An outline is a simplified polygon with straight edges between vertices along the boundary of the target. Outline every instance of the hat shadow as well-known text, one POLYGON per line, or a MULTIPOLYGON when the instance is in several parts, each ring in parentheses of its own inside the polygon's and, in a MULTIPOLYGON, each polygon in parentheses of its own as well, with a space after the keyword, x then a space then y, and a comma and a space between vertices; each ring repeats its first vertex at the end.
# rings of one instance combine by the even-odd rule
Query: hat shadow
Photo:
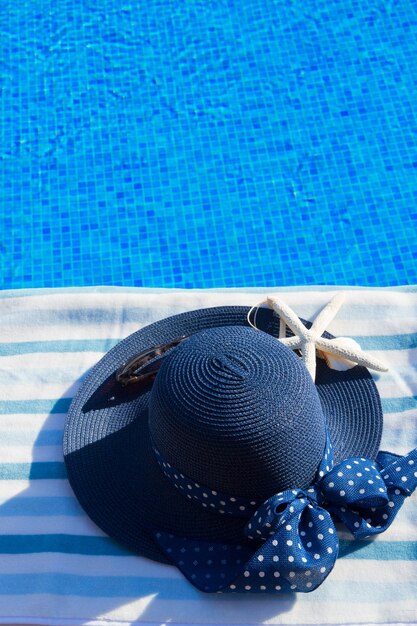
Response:
MULTIPOLYGON (((142 620, 146 621, 177 622, 188 618, 191 605, 195 613, 204 615, 206 621, 224 623, 230 615, 230 622, 245 623, 249 611, 256 611, 256 619, 261 623, 273 617, 290 611, 296 601, 296 594, 279 595, 269 594, 207 594, 197 590, 172 566, 151 561, 128 550, 109 537, 105 536, 79 505, 67 479, 62 450, 59 457, 52 461, 46 461, 47 453, 46 448, 53 432, 53 446, 61 446, 62 438, 63 408, 75 394, 80 380, 56 401, 41 428, 34 443, 28 477, 28 487, 3 503, 0 507, 2 517, 18 515, 28 498, 45 499, 34 507, 33 516, 68 516, 68 528, 60 527, 47 533, 34 536, 34 543, 29 552, 41 555, 49 552, 55 554, 50 564, 56 563, 56 554, 60 555, 65 563, 71 554, 75 560, 77 555, 91 557, 91 570, 80 564, 77 576, 62 574, 58 567, 55 577, 53 570, 48 570, 48 589, 43 592, 53 595, 89 597, 88 585, 91 584, 92 611, 98 611, 100 615, 117 615, 117 611, 127 605, 132 605, 130 609, 134 614, 126 624, 142 620), (100 567, 100 560, 104 555, 107 559, 113 554, 117 560, 134 557, 138 564, 129 565, 129 573, 135 582, 136 597, 132 591, 132 581, 126 593, 126 575, 98 576, 94 579, 100 567), (88 526, 88 531, 84 537, 74 533, 71 527, 71 520, 75 517, 82 519, 82 526, 88 526), (54 503, 50 491, 51 480, 61 480, 61 486, 52 490, 57 497, 57 509, 53 511, 54 503), (151 565, 152 576, 146 577, 140 576, 145 563, 151 565), (73 581, 75 586, 73 593, 70 588, 73 581), (100 593, 100 584, 104 587, 100 593)), ((98 616, 93 614, 78 617, 87 623, 98 616)), ((12 551, 19 553, 17 545, 12 551)), ((20 554, 27 550, 23 545, 20 554)), ((51 620, 58 616, 50 615, 51 620)), ((40 618, 37 614, 31 618, 40 618)), ((63 572, 70 571, 63 567, 63 572)))

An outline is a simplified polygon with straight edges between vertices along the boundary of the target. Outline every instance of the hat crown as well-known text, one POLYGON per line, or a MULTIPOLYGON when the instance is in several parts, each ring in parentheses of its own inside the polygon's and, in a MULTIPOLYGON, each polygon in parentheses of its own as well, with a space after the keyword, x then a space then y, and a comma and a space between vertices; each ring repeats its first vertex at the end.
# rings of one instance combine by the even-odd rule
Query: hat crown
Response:
POLYGON ((149 426, 152 437, 160 453, 174 468, 201 484, 226 494, 264 500, 273 493, 294 487, 305 487, 312 482, 323 455, 326 439, 325 419, 314 383, 300 359, 275 338, 261 331, 241 326, 209 328, 192 335, 167 355, 154 383, 149 404, 149 426))

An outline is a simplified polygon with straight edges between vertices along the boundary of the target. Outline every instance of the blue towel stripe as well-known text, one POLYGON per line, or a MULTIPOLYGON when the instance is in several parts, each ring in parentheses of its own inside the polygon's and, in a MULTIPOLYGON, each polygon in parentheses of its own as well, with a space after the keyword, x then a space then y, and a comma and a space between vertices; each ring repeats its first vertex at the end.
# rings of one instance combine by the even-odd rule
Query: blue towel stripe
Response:
POLYGON ((9 356, 25 354, 41 353, 69 353, 94 352, 105 353, 112 347, 118 343, 121 339, 108 339, 107 338, 94 340, 59 340, 0 343, 0 356, 9 356))
POLYGON ((130 556, 133 554, 108 537, 88 536, 65 534, 25 535, 0 535, 0 554, 20 554, 54 552, 68 554, 119 556, 130 556))
MULTIPOLYGON (((104 339, 74 340, 53 340, 20 342, 0 343, 0 356, 9 356, 25 354, 41 353, 71 353, 94 352, 105 353, 112 347, 118 343, 121 339, 117 339, 103 338, 104 339)), ((358 342, 363 350, 382 350, 386 351, 397 350, 407 350, 417 348, 417 333, 411 333, 407 334, 386 335, 374 336, 352 336, 358 342)))
POLYGON ((74 497, 63 497, 44 496, 28 497, 20 495, 7 501, 0 506, 0 519, 3 517, 23 517, 61 515, 72 517, 85 517, 85 513, 74 497))
MULTIPOLYGON (((132 553, 108 537, 102 537, 64 534, 47 534, 43 535, 0 535, 0 554, 21 554, 51 552, 56 552, 68 554, 75 554, 103 556, 132 556, 132 553)), ((385 541, 380 539, 376 541, 353 541, 340 540, 340 558, 358 560, 393 561, 417 561, 417 541, 385 541)))
POLYGON ((66 479, 67 477, 65 465, 63 462, 35 462, 31 463, 0 463, 0 480, 19 480, 66 479))
MULTIPOLYGON (((181 579, 172 579, 152 577, 128 576, 94 576, 69 574, 51 571, 47 573, 34 574, 14 574, 0 575, 0 595, 41 594, 51 594, 63 596, 118 598, 134 598, 153 594, 157 594, 160 599, 177 601, 185 600, 201 602, 201 594, 186 581, 181 579)), ((346 584, 349 583, 349 599, 356 604, 369 603, 370 587, 374 601, 384 602, 387 598, 392 596, 392 583, 387 583, 371 581, 367 584, 362 582, 352 581, 333 581, 332 589, 326 591, 326 601, 339 601, 346 591, 346 584)), ((415 581, 402 581, 400 585, 396 585, 395 597, 397 602, 415 599, 415 581)), ((313 595, 306 595, 306 602, 317 602, 313 595)), ((264 602, 269 598, 276 602, 276 597, 264 595, 264 602)), ((220 602, 225 601, 221 596, 220 602)))
POLYGON ((0 415, 21 414, 65 414, 68 412, 72 399, 73 398, 62 398, 58 399, 41 399, 11 400, 0 400, 0 415))
POLYGON ((392 413, 399 413, 403 412, 417 408, 417 396, 410 397, 386 398, 381 398, 381 402, 384 415, 392 413))
MULTIPOLYGON (((0 415, 23 414, 66 414, 73 398, 61 398, 59 399, 48 399, 4 400, 0 400, 0 415)), ((382 405, 384 413, 400 413, 408 410, 417 408, 417 396, 406 396, 395 398, 382 398, 382 405)))

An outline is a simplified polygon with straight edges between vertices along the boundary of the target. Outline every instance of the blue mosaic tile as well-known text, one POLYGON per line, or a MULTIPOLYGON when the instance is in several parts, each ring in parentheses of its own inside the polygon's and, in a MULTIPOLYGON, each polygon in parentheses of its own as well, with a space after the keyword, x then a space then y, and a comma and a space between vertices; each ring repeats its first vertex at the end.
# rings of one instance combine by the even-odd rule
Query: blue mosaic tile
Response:
POLYGON ((5 0, 0 25, 1 132, 0 137, 0 265, 3 288, 46 287, 99 284, 178 287, 203 287, 325 284, 390 285, 417 283, 417 144, 416 93, 417 59, 417 5, 412 0, 379 2, 348 0, 187 1, 151 0, 145 3, 89 0, 36 0, 26 4, 5 0))

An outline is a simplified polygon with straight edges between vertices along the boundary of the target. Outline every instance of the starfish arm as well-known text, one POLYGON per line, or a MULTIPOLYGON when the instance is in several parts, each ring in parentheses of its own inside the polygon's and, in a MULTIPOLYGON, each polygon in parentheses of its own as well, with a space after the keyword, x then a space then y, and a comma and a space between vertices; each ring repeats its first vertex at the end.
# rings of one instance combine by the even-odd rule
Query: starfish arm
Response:
POLYGON ((274 310, 278 314, 280 318, 283 318, 285 322, 294 333, 304 337, 309 332, 293 310, 283 301, 277 297, 268 297, 267 302, 268 306, 274 310))
POLYGON ((279 327, 279 339, 281 339, 286 337, 286 324, 284 319, 282 318, 280 318, 279 327))
POLYGON ((305 365, 313 380, 315 382, 316 370, 316 347, 314 341, 305 341, 302 347, 302 355, 303 361, 305 365))
POLYGON ((293 336, 291 337, 285 337, 279 340, 282 344, 286 345, 289 349, 295 350, 300 349, 302 346, 302 340, 297 336, 293 336))
POLYGON ((316 342, 317 348, 325 352, 331 353, 341 358, 378 371, 388 371, 387 366, 377 359, 362 351, 338 345, 337 339, 328 339, 321 337, 316 342))
POLYGON ((330 301, 320 312, 315 319, 313 323, 311 328, 311 332, 320 337, 330 323, 336 316, 339 310, 343 304, 345 300, 345 292, 338 292, 330 301))

